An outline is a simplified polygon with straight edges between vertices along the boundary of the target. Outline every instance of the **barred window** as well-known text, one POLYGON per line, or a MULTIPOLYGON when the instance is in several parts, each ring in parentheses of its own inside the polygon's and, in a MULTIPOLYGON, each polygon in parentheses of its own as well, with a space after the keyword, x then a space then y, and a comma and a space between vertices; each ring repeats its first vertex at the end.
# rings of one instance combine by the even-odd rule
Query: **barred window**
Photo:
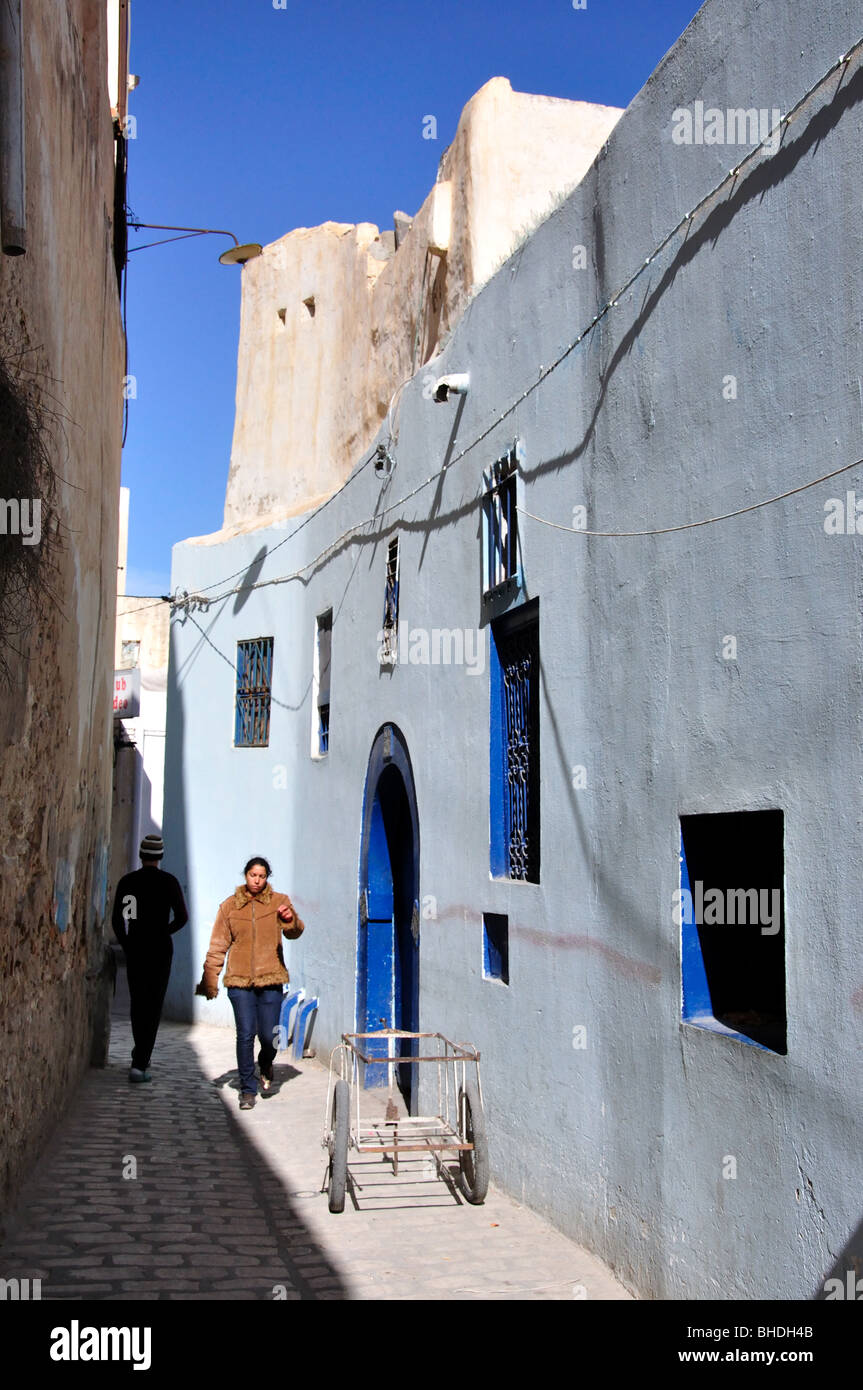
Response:
POLYGON ((385 599, 380 657, 382 664, 393 664, 397 661, 398 635, 399 580, 399 540, 396 536, 389 543, 387 555, 386 574, 385 599))
POLYGON ((540 882, 540 801, 539 644, 538 601, 533 601, 492 624, 491 662, 490 843, 492 876, 540 882))
POLYGON ((273 637, 237 642, 235 747, 262 747, 268 745, 270 720, 273 637))
POLYGON ((486 595, 499 592, 503 586, 516 587, 519 575, 517 511, 517 449, 515 445, 511 451, 499 460, 485 474, 486 490, 483 502, 483 591, 486 595))

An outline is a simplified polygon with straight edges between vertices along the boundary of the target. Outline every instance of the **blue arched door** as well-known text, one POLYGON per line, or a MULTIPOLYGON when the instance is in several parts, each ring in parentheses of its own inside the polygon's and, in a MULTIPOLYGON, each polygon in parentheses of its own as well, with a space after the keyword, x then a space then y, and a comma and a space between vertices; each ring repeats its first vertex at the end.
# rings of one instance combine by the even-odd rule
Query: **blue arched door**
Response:
MULTIPOLYGON (((387 724, 378 732, 371 751, 365 785, 360 855, 357 970, 357 1031, 370 1032, 385 1027, 415 1031, 419 1030, 419 828, 413 777, 406 741, 396 725, 387 724)), ((404 1063, 395 1068, 395 1078, 410 1111, 415 1091, 415 1067, 404 1063)), ((388 1066, 373 1064, 365 1068, 364 1086, 387 1086, 388 1066)), ((404 1041, 395 1054, 406 1058, 414 1049, 404 1041)), ((371 1055, 387 1056, 384 1042, 371 1055)))

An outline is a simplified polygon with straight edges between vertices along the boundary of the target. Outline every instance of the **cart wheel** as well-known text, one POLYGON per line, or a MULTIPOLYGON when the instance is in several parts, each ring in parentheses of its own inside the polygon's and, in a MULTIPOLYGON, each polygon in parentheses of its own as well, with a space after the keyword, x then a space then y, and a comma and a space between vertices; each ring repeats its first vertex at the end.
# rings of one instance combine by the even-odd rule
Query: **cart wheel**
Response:
POLYGON ((484 1203, 489 1183, 489 1161, 485 1119, 476 1083, 468 1079, 459 1092, 460 1135, 463 1140, 473 1144, 473 1150, 459 1150, 461 1188, 464 1195, 470 1203, 478 1205, 484 1203))
POLYGON ((338 1079, 335 1084, 334 1090, 329 1141, 330 1162, 329 1171, 329 1210, 334 1213, 344 1212, 350 1125, 350 1094, 348 1084, 344 1079, 338 1079))

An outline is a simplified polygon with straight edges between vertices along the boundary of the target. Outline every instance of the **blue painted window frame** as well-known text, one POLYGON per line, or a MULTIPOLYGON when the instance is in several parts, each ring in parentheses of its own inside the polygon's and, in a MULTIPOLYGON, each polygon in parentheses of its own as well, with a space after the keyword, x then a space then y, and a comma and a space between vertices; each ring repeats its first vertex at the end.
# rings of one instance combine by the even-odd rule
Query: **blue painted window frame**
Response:
POLYGON ((274 639, 270 636, 238 641, 237 646, 234 747, 267 747, 269 742, 272 670, 274 639))
MULTIPOLYGON (((686 854, 682 816, 678 821, 679 847, 679 885, 681 896, 679 900, 681 957, 681 1020, 684 1024, 734 1039, 748 1046, 778 1056, 787 1055, 787 1040, 785 1050, 777 1050, 723 1023, 714 1015, 713 1006, 695 910, 695 903, 686 854)), ((784 941, 784 900, 782 935, 784 941)))
POLYGON ((331 607, 317 616, 315 628, 314 672, 314 698, 312 740, 312 756, 316 759, 327 758, 330 750, 330 704, 332 653, 333 611, 331 607), (328 646, 329 656, 324 670, 325 652, 328 646), (324 632, 329 634, 327 641, 321 641, 324 632))
POLYGON ((493 913, 483 913, 483 978, 509 985, 508 922, 508 915, 493 913))
POLYGON ((329 721, 330 707, 328 703, 318 706, 318 749, 320 757, 328 754, 329 750, 329 721))
POLYGON ((535 599, 492 622, 489 649, 490 702, 489 799, 490 872, 492 877, 535 883, 540 883, 541 790, 540 771, 540 720, 539 716, 540 672, 539 600, 535 599), (528 787, 530 819, 528 851, 530 860, 525 873, 513 861, 513 824, 509 769, 510 713, 504 667, 501 657, 511 639, 528 638, 532 646, 533 660, 528 701, 532 722, 528 774, 528 787))

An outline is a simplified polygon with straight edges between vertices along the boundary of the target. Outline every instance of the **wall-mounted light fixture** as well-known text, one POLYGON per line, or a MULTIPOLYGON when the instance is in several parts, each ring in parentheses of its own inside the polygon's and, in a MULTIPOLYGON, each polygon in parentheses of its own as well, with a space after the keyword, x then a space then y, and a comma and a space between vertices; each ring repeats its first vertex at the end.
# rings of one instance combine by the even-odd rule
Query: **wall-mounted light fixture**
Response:
POLYGON ((183 234, 130 248, 129 253, 152 247, 201 235, 214 235, 227 236, 234 242, 234 246, 222 253, 219 258, 220 263, 225 265, 242 264, 261 255, 263 248, 259 243, 240 244, 233 232, 217 229, 207 229, 175 226, 167 224, 146 224, 130 218, 128 225, 135 230, 142 228, 178 232, 183 234))

